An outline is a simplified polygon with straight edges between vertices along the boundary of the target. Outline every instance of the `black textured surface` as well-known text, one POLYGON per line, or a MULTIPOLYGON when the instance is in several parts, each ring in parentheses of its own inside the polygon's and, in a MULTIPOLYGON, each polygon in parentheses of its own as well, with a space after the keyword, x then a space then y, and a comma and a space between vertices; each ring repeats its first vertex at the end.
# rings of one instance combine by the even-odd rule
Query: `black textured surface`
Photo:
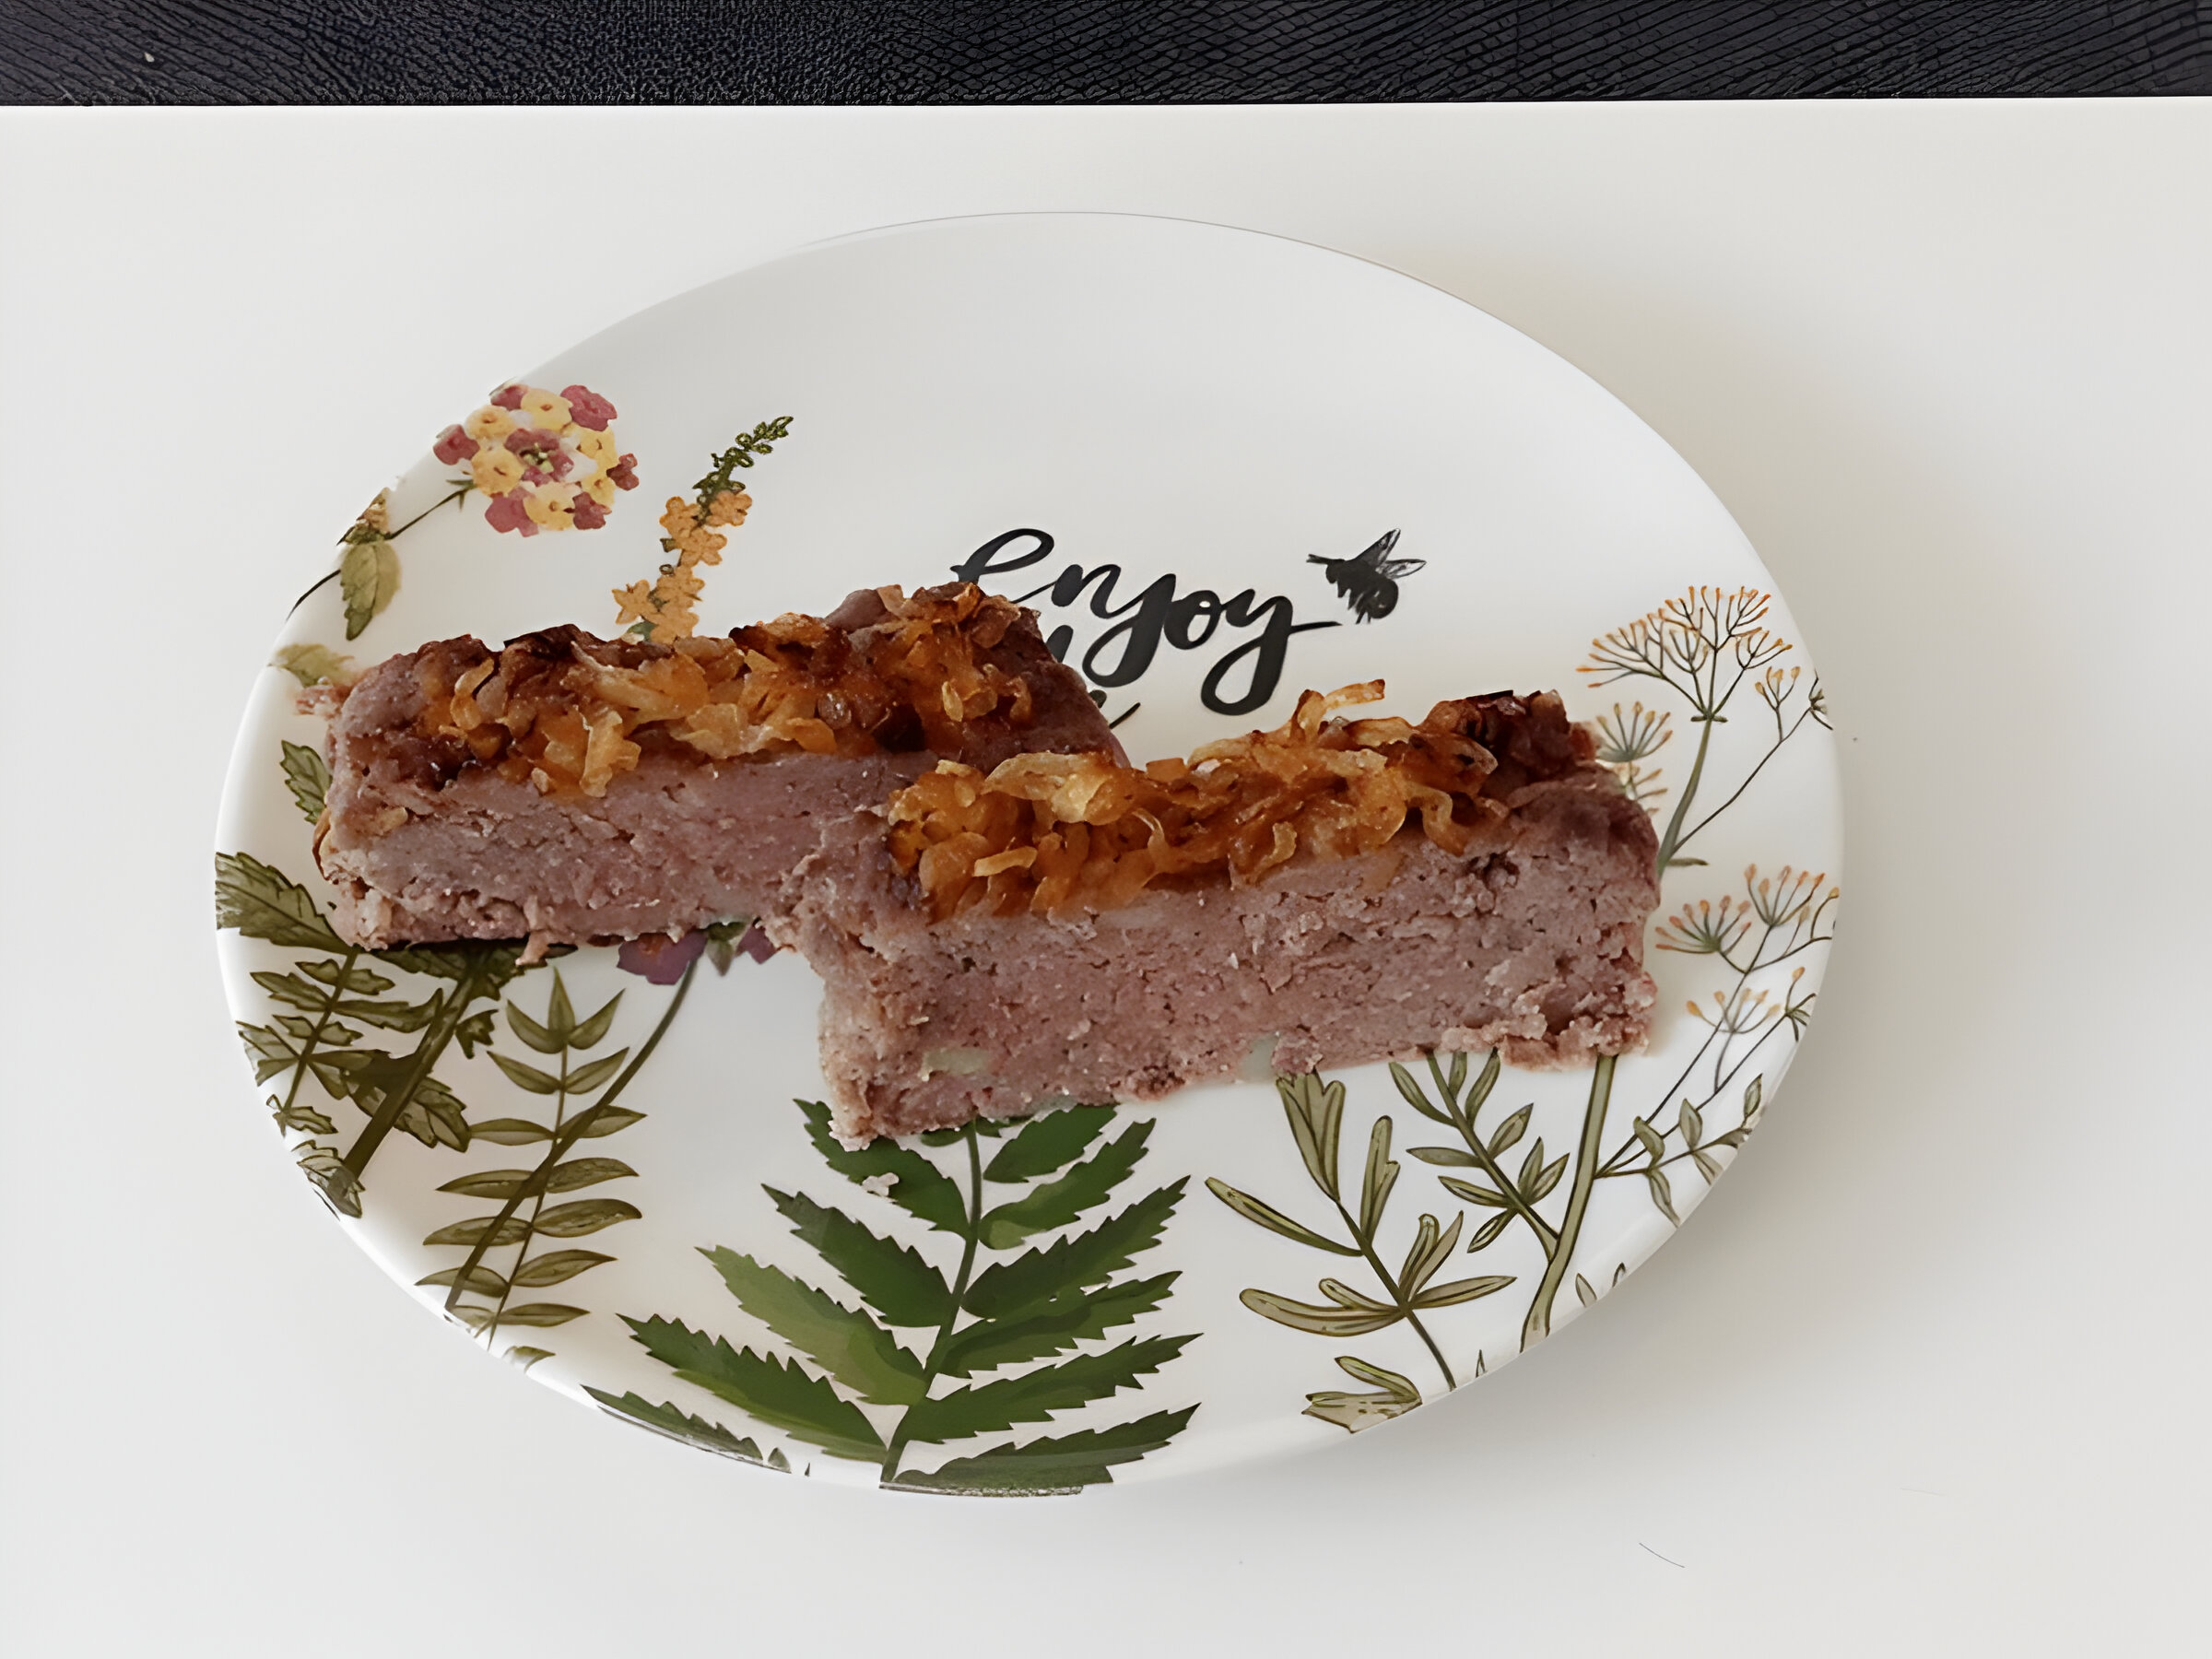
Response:
POLYGON ((634 0, 482 5, 454 0, 0 0, 0 100, 17 103, 746 103, 1306 102, 1559 99, 2175 94, 2212 92, 2212 0, 1823 0, 1817 4, 1754 4, 1742 0, 1623 0, 1543 4, 1465 0, 634 0))

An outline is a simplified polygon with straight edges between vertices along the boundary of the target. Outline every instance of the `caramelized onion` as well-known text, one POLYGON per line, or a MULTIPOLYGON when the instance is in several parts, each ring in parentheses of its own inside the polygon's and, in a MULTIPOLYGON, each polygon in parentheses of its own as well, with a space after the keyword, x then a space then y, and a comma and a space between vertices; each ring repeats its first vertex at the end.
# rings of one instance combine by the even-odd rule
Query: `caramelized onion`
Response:
POLYGON ((1283 726, 1202 746, 1187 760, 1169 759, 1134 769, 1098 753, 1016 755, 989 773, 949 760, 893 796, 888 808, 890 852, 899 869, 913 877, 934 918, 979 903, 995 913, 1063 914, 1115 908, 1163 878, 1225 874, 1236 885, 1256 882, 1303 851, 1321 858, 1345 858, 1385 846, 1412 818, 1429 841, 1454 855, 1465 852, 1479 827, 1504 816, 1503 793, 1589 762, 1592 744, 1551 693, 1440 702, 1418 726, 1400 719, 1332 720, 1334 709, 1380 700, 1383 685, 1373 680, 1326 694, 1307 690, 1283 726))
POLYGON ((524 636, 462 668, 452 683, 428 687, 423 735, 461 739, 477 762, 551 794, 602 795, 615 777, 638 766, 645 743, 674 743, 715 761, 795 752, 859 755, 888 747, 956 748, 966 724, 995 713, 1018 727, 1033 718, 1029 682, 982 660, 1021 615, 1014 604, 963 582, 906 594, 896 586, 877 590, 886 615, 851 635, 812 617, 791 615, 734 630, 727 639, 688 638, 665 645, 629 640, 602 641, 570 628, 524 636))

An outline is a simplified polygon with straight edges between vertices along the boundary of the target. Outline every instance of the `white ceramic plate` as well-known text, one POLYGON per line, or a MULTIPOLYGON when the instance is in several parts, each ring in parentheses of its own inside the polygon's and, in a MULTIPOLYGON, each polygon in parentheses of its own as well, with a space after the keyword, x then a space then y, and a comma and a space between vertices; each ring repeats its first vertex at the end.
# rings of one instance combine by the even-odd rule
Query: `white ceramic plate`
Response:
POLYGON ((814 247, 664 303, 559 356, 516 384, 594 394, 481 418, 479 434, 528 416, 559 441, 567 475, 496 497, 447 480, 512 478, 458 440, 407 471, 290 618, 241 728, 220 836, 221 951, 232 1007, 287 1145, 364 1249, 458 1333, 582 1402, 717 1452, 826 1480, 1014 1492, 1077 1489, 1326 1443, 1472 1382, 1600 1300, 1699 1203, 1772 1098, 1806 1023, 1833 926, 1841 835, 1832 744, 1800 636, 1746 537, 1681 458, 1583 374, 1478 310, 1389 270, 1288 241, 1203 225, 1111 216, 1023 216, 905 226, 814 247), (1349 1069, 1311 1085, 1226 1084, 1159 1101, 844 1154, 819 1134, 814 980, 800 959, 712 949, 672 988, 594 948, 518 973, 511 948, 355 954, 330 935, 310 847, 321 721, 300 708, 302 682, 463 631, 493 641, 563 620, 617 632, 616 588, 654 580, 665 553, 655 515, 741 434, 788 415, 790 430, 736 477, 757 501, 697 600, 702 630, 834 604, 852 588, 969 576, 1041 607, 1140 760, 1284 718, 1300 690, 1385 677, 1390 712, 1501 688, 1559 688, 1651 806, 1672 854, 1649 957, 1662 993, 1652 1048, 1597 1073, 1492 1073, 1483 1054, 1349 1069), (1395 606, 1360 621, 1320 560, 1353 559, 1394 530, 1395 606))

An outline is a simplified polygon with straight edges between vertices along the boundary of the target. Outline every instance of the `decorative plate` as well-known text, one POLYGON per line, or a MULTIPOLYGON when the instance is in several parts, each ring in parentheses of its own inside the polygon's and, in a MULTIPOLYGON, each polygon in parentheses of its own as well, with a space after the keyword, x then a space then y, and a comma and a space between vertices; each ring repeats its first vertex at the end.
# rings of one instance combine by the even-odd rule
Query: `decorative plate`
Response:
POLYGON ((962 1493, 1059 1493, 1315 1445, 1399 1418, 1494 1369, 1599 1301, 1695 1208, 1762 1118, 1808 1021, 1837 912, 1841 823, 1832 741, 1805 644, 1746 537, 1679 456, 1584 375, 1479 310, 1376 265, 1261 234, 1138 217, 1000 217, 885 229, 810 248, 653 308, 488 394, 344 531, 335 569, 295 606, 245 718, 228 787, 216 875, 223 967, 262 1106, 342 1228, 459 1335, 601 1413, 726 1456, 818 1479, 962 1493), (310 841, 324 787, 322 689, 393 653, 463 631, 494 641, 552 623, 668 632, 830 608, 851 589, 959 576, 1033 605, 1141 760, 1285 718, 1300 690, 1386 677, 1390 713, 1497 688, 1559 688, 1660 830, 1665 900, 1648 939, 1663 1009, 1649 1050, 1574 1073, 1521 1073, 1483 1052, 1245 1083, 844 1150, 827 1135, 814 1034, 817 985, 803 961, 726 928, 661 947, 589 948, 524 968, 513 945, 359 951, 333 933, 310 841))

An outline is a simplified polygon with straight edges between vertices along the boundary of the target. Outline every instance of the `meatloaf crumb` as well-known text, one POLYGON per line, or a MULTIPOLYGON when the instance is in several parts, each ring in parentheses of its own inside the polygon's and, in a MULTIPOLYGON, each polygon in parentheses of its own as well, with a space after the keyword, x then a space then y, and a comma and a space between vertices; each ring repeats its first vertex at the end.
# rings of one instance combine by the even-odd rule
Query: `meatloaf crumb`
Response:
POLYGON ((802 948, 826 984, 819 1043, 839 1134, 853 1141, 1026 1112, 1053 1100, 1146 1099, 1260 1063, 1282 1072, 1413 1056, 1423 1050, 1500 1046, 1518 1065, 1566 1065, 1642 1043, 1655 993, 1641 965, 1645 924, 1658 899, 1654 831, 1550 693, 1441 703, 1425 722, 1324 722, 1328 700, 1309 697, 1287 726, 1136 772, 1108 759, 1006 761, 986 778, 946 768, 902 791, 887 810, 830 825, 820 850, 799 865, 771 934, 802 948))

